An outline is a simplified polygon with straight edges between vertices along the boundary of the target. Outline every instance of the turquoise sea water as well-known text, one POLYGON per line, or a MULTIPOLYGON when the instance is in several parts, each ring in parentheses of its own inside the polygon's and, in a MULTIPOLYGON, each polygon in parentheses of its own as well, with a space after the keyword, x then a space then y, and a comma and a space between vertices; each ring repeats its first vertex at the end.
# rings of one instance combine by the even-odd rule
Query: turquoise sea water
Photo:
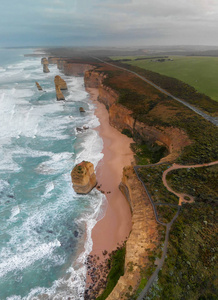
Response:
POLYGON ((72 188, 70 174, 74 165, 84 159, 94 162, 95 168, 102 155, 101 151, 103 144, 101 139, 93 128, 98 127, 98 120, 94 114, 94 105, 90 102, 89 97, 84 88, 83 77, 69 77, 59 74, 67 81, 68 89, 65 93, 66 101, 56 101, 54 86, 54 76, 60 73, 55 65, 49 66, 51 72, 47 74, 42 73, 41 58, 23 56, 24 53, 32 52, 32 50, 17 49, 13 50, 0 49, 0 197, 0 299, 37 299, 40 294, 47 294, 50 299, 83 299, 86 269, 84 264, 86 256, 92 248, 91 231, 97 219, 101 217, 105 198, 100 192, 94 190, 88 195, 77 195, 72 188), (89 126, 87 132, 77 134, 76 127, 89 126), (44 91, 39 93, 35 85, 35 81, 39 82, 44 91), (85 114, 78 113, 80 105, 86 110, 85 114))

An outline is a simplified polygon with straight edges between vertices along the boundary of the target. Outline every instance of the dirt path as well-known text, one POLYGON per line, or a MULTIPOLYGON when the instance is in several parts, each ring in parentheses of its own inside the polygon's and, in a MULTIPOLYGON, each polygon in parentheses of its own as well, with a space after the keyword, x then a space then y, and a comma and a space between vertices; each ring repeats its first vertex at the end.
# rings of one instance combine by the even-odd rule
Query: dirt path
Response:
MULTIPOLYGON (((186 202, 190 202, 189 203, 194 201, 194 197, 190 196, 191 195, 177 193, 170 188, 168 184, 166 179, 166 175, 173 170, 180 169, 197 168, 202 167, 206 167, 218 164, 218 161, 214 161, 214 162, 202 164, 190 165, 186 166, 184 165, 174 164, 169 168, 163 172, 162 179, 163 183, 167 189, 178 197, 179 197, 179 201, 178 210, 171 222, 166 224, 159 221, 156 209, 156 204, 155 206, 153 200, 148 191, 144 183, 140 178, 138 174, 138 168, 145 167, 147 166, 135 166, 134 169, 136 173, 138 178, 142 183, 148 195, 150 200, 153 207, 155 217, 157 222, 165 226, 166 226, 166 233, 165 238, 162 255, 161 259, 159 260, 156 268, 154 272, 149 279, 146 285, 142 291, 137 299, 138 300, 144 300, 150 288, 153 284, 156 279, 158 274, 160 270, 163 266, 166 256, 167 252, 169 237, 169 235, 171 227, 178 216, 181 208, 182 203, 186 202), (184 199, 185 195, 191 199, 188 201, 184 199)), ((151 166, 156 166, 154 165, 149 165, 146 167, 151 166)))
POLYGON ((164 185, 168 190, 169 191, 174 194, 179 198, 179 204, 181 207, 182 203, 188 202, 189 203, 195 202, 194 201, 194 197, 190 195, 183 193, 178 193, 176 192, 168 185, 166 177, 168 173, 172 171, 172 170, 183 169, 197 168, 202 167, 206 167, 218 164, 218 161, 214 161, 214 162, 202 164, 190 165, 186 166, 184 165, 174 164, 168 169, 163 172, 162 179, 164 185), (186 200, 185 197, 188 197, 189 199, 190 200, 186 200))

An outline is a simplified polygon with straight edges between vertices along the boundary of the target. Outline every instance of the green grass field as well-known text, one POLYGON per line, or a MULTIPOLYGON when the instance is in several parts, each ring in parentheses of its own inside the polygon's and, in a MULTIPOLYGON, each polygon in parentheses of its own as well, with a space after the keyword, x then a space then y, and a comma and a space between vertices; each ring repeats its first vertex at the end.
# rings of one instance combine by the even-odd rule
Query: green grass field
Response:
POLYGON ((151 61, 151 59, 139 60, 134 60, 139 57, 129 56, 130 57, 124 56, 110 57, 114 60, 123 59, 129 59, 133 60, 124 62, 138 67, 156 72, 167 76, 176 78, 194 87, 198 92, 203 93, 215 100, 218 101, 218 57, 214 57, 176 56, 169 56, 170 59, 174 59, 171 61, 159 62, 151 61))

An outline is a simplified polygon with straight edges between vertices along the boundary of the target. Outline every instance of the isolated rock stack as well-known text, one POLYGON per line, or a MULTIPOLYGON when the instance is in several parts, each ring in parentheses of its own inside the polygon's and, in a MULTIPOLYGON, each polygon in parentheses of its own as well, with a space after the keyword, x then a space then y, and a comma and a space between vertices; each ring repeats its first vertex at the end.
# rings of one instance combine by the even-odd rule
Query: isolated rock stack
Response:
POLYGON ((40 86, 38 82, 35 82, 37 87, 39 91, 42 91, 43 90, 41 86, 40 86))
POLYGON ((56 77, 55 75, 54 84, 55 82, 56 96, 57 100, 65 100, 65 98, 62 92, 60 91, 63 90, 67 90, 67 85, 65 81, 58 75, 56 77))
POLYGON ((43 64, 43 72, 45 73, 49 73, 50 71, 48 67, 49 63, 47 59, 46 58, 42 58, 41 61, 42 66, 43 64))
POLYGON ((82 107, 79 108, 80 113, 86 112, 85 111, 83 107, 82 107))
POLYGON ((86 194, 90 192, 96 185, 97 184, 95 172, 94 171, 94 167, 92 163, 87 161, 82 161, 81 163, 76 165, 73 169, 71 173, 71 177, 73 185, 73 187, 76 193, 81 194, 86 194))

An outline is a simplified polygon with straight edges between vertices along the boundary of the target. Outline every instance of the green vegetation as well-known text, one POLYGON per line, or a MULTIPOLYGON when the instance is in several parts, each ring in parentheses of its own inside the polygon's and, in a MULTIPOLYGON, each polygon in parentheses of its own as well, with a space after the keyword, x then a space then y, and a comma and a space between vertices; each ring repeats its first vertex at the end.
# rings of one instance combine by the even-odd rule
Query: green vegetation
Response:
MULTIPOLYGON (((116 90, 119 94, 118 102, 132 111, 132 115, 134 119, 150 126, 160 127, 172 127, 179 128, 186 132, 190 139, 193 141, 191 145, 187 146, 178 160, 180 164, 201 163, 218 160, 218 131, 216 126, 207 121, 180 103, 159 92, 149 85, 133 75, 126 72, 120 71, 104 70, 104 73, 109 76, 104 80, 104 84, 116 90)), ((147 144, 148 138, 139 134, 137 131, 133 131, 133 139, 139 144, 147 144)), ((153 76, 159 80, 162 80, 162 75, 148 71, 153 76)), ((213 108, 212 100, 208 100, 207 108, 213 108)), ((180 88, 180 93, 185 92, 181 85, 180 88)), ((142 73, 147 71, 138 68, 142 73)), ((172 86, 177 87, 177 83, 173 83, 172 86)), ((175 80, 171 78, 167 78, 170 80, 175 80)), ((215 101, 217 108, 218 109, 217 103, 215 101)))
POLYGON ((193 87, 175 78, 170 77, 148 70, 135 66, 128 64, 124 64, 116 63, 116 64, 131 70, 143 76, 167 91, 173 95, 180 98, 193 105, 199 108, 207 113, 218 115, 218 103, 214 100, 213 100, 208 96, 204 94, 200 93, 193 87))
POLYGON ((112 255, 108 263, 110 270, 110 271, 107 278, 107 284, 106 288, 103 293, 103 294, 96 298, 96 300, 103 300, 107 298, 107 297, 112 291, 119 279, 124 273, 124 268, 125 258, 126 248, 125 243, 123 246, 112 252, 112 255))
POLYGON ((109 58, 115 61, 119 61, 123 62, 128 61, 135 61, 133 60, 137 61, 139 60, 154 59, 160 59, 165 58, 165 59, 169 57, 167 56, 162 56, 152 55, 148 56, 141 55, 137 56, 113 56, 109 58))
POLYGON ((139 174, 146 186, 154 202, 161 203, 165 203, 178 204, 178 197, 177 197, 166 189, 167 188, 163 185, 162 178, 162 173, 170 166, 166 164, 162 164, 164 165, 159 165, 151 167, 141 168, 138 171, 139 174))
POLYGON ((218 202, 218 185, 217 183, 218 165, 214 165, 214 166, 198 168, 182 169, 174 170, 167 175, 167 180, 174 190, 180 193, 186 193, 195 197, 195 201, 203 201, 208 203, 208 201, 214 201, 218 202))
POLYGON ((175 215, 177 213, 178 209, 177 207, 173 207, 165 205, 157 205, 156 208, 159 220, 164 223, 168 223, 171 222, 171 221, 175 215))
POLYGON ((123 129, 122 131, 122 135, 123 134, 131 138, 133 137, 132 132, 128 129, 123 129))
POLYGON ((131 143, 131 148, 135 154, 135 160, 137 165, 144 165, 152 163, 152 164, 155 163, 159 162, 162 157, 164 157, 167 152, 167 149, 163 146, 161 146, 155 143, 151 144, 152 143, 140 143, 142 144, 137 143, 133 143, 132 145, 131 143))
POLYGON ((159 273, 158 278, 158 282, 153 287, 147 298, 151 300, 159 300, 166 299, 179 300, 183 299, 190 300, 217 299, 217 261, 216 249, 217 245, 217 222, 218 214, 217 205, 199 202, 194 204, 184 204, 178 218, 171 229, 167 257, 162 269, 159 273))
MULTIPOLYGON (((217 83, 218 71, 218 57, 207 57, 185 56, 170 56, 169 58, 173 60, 173 61, 166 60, 162 63, 157 61, 158 57, 146 57, 142 60, 143 57, 139 60, 140 57, 122 57, 125 59, 129 59, 128 64, 165 75, 171 77, 175 78, 182 81, 187 84, 194 87, 197 91, 206 95, 217 101, 218 101, 218 87, 217 83)), ((121 57, 111 57, 116 60, 123 58, 121 57)))
POLYGON ((194 114, 193 116, 187 115, 181 113, 181 115, 178 114, 178 119, 173 122, 175 127, 184 129, 188 134, 193 143, 185 148, 182 154, 178 159, 178 162, 182 164, 199 163, 204 163, 214 161, 218 159, 218 142, 217 144, 218 136, 218 130, 216 126, 204 120, 200 117, 194 114))

